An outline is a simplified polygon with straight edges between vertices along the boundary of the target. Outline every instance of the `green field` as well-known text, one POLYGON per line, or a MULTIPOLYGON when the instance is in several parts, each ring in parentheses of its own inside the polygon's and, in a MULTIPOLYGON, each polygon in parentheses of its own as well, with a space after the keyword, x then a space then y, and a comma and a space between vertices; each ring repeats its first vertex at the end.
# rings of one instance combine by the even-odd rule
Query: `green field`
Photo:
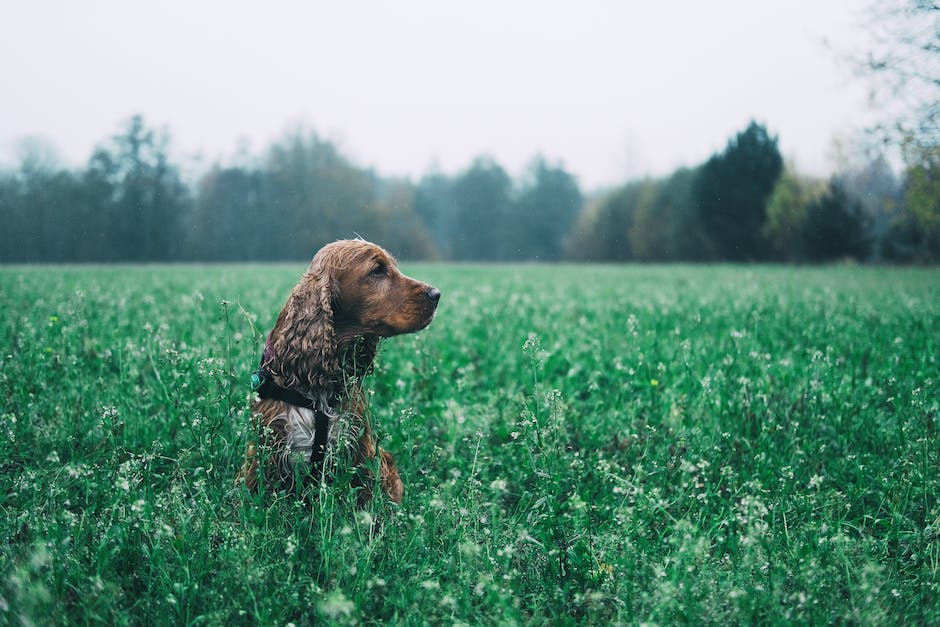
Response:
POLYGON ((377 500, 369 511, 356 511, 345 488, 336 486, 313 501, 250 495, 231 483, 247 441, 249 380, 266 333, 305 264, 273 266, 166 266, 0 269, 0 540, 0 624, 432 624, 785 623, 937 624, 940 620, 940 274, 935 270, 855 268, 411 265, 404 270, 444 291, 438 317, 428 330, 385 341, 370 379, 372 415, 384 447, 394 453, 407 489, 401 508, 377 500))

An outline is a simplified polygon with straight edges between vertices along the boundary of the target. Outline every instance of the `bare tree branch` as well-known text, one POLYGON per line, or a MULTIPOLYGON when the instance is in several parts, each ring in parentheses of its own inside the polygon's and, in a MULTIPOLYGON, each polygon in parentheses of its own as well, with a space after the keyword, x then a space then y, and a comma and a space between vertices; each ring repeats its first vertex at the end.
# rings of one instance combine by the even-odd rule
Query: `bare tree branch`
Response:
POLYGON ((868 12, 869 18, 864 26, 870 38, 870 49, 853 56, 857 74, 871 81, 870 103, 877 109, 881 121, 868 130, 880 141, 897 145, 912 141, 924 145, 940 144, 940 3, 924 0, 883 0, 873 2, 868 12))

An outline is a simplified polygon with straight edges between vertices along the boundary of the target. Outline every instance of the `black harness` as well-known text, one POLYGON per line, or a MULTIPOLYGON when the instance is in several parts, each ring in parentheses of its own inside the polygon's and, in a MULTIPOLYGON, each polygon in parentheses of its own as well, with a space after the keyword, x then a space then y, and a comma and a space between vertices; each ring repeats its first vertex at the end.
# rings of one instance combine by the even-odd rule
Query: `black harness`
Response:
POLYGON ((315 417, 313 448, 311 454, 311 463, 315 465, 322 463, 325 457, 329 426, 329 416, 321 410, 316 402, 295 391, 284 388, 276 384, 271 373, 264 365, 264 357, 262 362, 252 376, 252 386, 259 398, 277 400, 295 406, 313 410, 315 417))

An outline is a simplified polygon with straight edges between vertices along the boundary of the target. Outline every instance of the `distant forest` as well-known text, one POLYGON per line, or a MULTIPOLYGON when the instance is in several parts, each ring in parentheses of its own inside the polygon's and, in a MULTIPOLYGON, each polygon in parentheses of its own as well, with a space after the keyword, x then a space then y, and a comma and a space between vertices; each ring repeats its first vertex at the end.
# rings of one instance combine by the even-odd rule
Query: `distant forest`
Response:
POLYGON ((909 147, 904 150, 904 171, 897 176, 883 157, 871 158, 824 181, 804 176, 782 160, 775 137, 755 121, 731 138, 724 149, 696 167, 682 168, 668 176, 624 182, 622 186, 586 197, 575 177, 561 165, 536 156, 522 177, 515 181, 495 160, 480 156, 455 176, 431 171, 418 181, 385 178, 348 160, 335 145, 312 132, 298 131, 286 135, 261 155, 244 157, 239 165, 216 165, 192 184, 187 184, 179 167, 168 160, 169 136, 150 127, 137 115, 95 150, 83 170, 57 168, 35 153, 26 153, 17 168, 0 172, 0 262, 62 262, 251 261, 308 259, 322 243, 357 235, 381 243, 400 258, 487 261, 704 261, 813 263, 846 260, 863 262, 934 263, 940 260, 940 148, 909 147))

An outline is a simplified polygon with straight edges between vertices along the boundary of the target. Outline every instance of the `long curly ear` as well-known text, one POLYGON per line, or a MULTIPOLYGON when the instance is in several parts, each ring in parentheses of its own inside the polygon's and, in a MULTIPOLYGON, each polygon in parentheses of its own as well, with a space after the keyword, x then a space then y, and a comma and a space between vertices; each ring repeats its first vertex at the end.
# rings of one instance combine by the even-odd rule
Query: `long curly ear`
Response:
POLYGON ((335 287, 331 269, 323 255, 314 258, 308 271, 293 290, 280 314, 270 337, 274 363, 269 365, 273 373, 281 379, 281 385, 301 392, 313 397, 333 391, 341 380, 333 321, 332 300, 335 287))

